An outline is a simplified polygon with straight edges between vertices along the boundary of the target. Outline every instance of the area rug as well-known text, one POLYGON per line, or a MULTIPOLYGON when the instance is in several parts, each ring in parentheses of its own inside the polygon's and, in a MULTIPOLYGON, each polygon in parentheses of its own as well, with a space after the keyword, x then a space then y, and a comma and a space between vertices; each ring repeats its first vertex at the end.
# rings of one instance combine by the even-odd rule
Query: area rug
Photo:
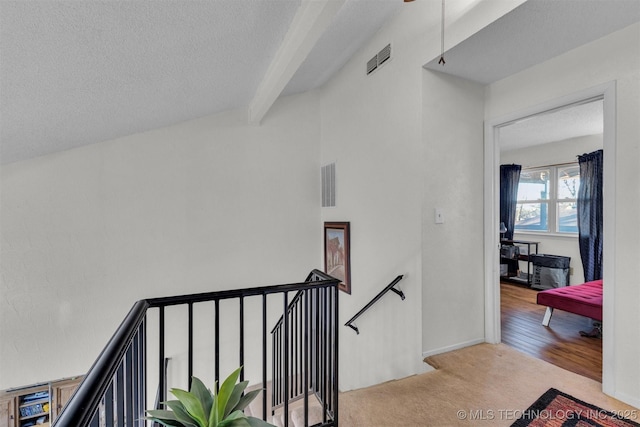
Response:
POLYGON ((584 402, 551 387, 522 414, 512 427, 634 427, 640 427, 639 423, 634 420, 640 419, 640 410, 623 410, 615 412, 607 411, 594 405, 584 402))

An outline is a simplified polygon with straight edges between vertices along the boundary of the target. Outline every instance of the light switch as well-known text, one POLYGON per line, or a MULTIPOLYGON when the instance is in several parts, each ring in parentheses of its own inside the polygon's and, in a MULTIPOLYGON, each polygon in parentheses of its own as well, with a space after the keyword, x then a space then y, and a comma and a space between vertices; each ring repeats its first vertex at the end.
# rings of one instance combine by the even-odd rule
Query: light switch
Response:
POLYGON ((442 224, 445 222, 444 215, 444 214, 441 208, 435 208, 435 223, 438 224, 442 224))

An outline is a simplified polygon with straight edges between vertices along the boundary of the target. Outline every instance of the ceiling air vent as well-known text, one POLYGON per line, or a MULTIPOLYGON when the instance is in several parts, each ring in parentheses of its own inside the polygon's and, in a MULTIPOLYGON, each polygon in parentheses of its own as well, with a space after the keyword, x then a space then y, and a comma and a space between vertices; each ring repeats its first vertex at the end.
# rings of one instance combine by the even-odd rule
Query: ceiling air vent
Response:
POLYGON ((391 44, 389 44, 386 46, 372 58, 367 62, 367 75, 372 73, 374 71, 380 66, 391 58, 391 44))

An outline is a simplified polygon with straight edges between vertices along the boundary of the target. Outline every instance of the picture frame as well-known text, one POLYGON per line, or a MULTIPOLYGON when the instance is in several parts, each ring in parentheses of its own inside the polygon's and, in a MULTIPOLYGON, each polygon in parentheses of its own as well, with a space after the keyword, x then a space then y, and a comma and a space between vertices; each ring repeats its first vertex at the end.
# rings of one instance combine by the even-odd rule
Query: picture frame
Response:
POLYGON ((325 267, 325 272, 330 275, 340 280, 339 289, 351 295, 350 252, 350 222, 324 222, 324 245, 325 267))

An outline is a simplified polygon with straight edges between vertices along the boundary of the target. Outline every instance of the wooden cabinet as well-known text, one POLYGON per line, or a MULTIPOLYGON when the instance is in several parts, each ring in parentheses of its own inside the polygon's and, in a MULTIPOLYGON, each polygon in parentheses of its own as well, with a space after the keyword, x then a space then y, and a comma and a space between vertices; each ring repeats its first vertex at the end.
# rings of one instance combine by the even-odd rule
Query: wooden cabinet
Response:
POLYGON ((66 404, 70 399, 80 383, 81 378, 68 380, 52 383, 52 415, 53 419, 57 418, 66 404))
POLYGON ((50 425, 50 386, 47 384, 23 389, 18 392, 14 402, 16 409, 15 413, 18 427, 24 427, 31 426, 36 424, 46 426, 50 425))
POLYGON ((5 396, 0 396, 0 427, 16 427, 15 412, 15 397, 5 396))
POLYGON ((49 427, 60 413, 75 391, 81 381, 81 377, 72 378, 48 383, 0 392, 0 427, 23 427, 35 425, 37 427, 49 427))

